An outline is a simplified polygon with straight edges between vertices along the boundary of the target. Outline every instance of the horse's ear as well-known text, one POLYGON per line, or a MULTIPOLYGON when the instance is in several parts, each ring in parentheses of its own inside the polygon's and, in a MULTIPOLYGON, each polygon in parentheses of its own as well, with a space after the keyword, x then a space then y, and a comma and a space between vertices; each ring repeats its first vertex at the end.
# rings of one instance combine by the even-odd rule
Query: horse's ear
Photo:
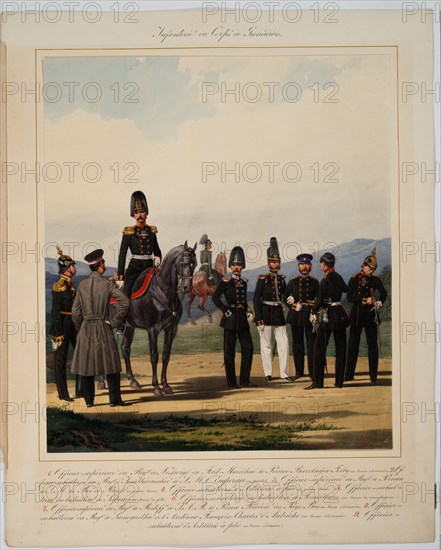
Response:
POLYGON ((184 249, 187 250, 188 248, 188 241, 186 240, 184 244, 184 249))

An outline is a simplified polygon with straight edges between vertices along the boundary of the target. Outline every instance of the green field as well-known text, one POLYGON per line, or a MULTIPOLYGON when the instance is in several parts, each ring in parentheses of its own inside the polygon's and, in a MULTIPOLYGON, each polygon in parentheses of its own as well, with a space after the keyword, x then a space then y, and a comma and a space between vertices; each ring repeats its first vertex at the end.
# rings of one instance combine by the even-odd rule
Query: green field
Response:
POLYGON ((186 416, 182 417, 171 415, 161 418, 144 415, 144 417, 128 419, 123 422, 110 422, 87 418, 82 415, 59 408, 47 408, 47 436, 48 452, 83 452, 184 451, 225 451, 248 450, 298 450, 306 448, 302 438, 302 433, 326 430, 338 430, 338 427, 313 420, 301 423, 273 425, 260 422, 255 417, 238 418, 234 417, 226 418, 199 419, 186 416))
MULTIPOLYGON (((223 353, 223 331, 217 322, 209 323, 203 320, 199 320, 197 325, 183 325, 179 327, 177 336, 173 344, 172 353, 176 355, 186 355, 216 352, 223 353)), ((136 330, 132 346, 132 356, 136 357, 149 355, 148 342, 148 337, 146 331, 140 330, 136 330)), ((381 343, 381 357, 391 357, 392 353, 391 340, 391 321, 384 321, 381 325, 380 333, 381 343)), ((260 353, 260 343, 258 333, 256 327, 252 325, 251 330, 254 346, 254 353, 260 353)), ((367 356, 367 346, 365 337, 363 332, 360 347, 360 356, 367 356)), ((335 348, 332 336, 327 351, 327 355, 331 357, 335 356, 335 348)), ((51 369, 47 369, 47 382, 55 382, 54 374, 51 369)), ((163 333, 159 338, 159 348, 161 353, 163 342, 163 333)), ((288 336, 290 343, 290 350, 292 350, 291 337, 291 332, 288 327, 288 336)), ((68 370, 68 379, 74 378, 68 370)), ((118 336, 120 345, 122 336, 118 336)), ((49 348, 46 353, 51 354, 51 350, 49 348)))

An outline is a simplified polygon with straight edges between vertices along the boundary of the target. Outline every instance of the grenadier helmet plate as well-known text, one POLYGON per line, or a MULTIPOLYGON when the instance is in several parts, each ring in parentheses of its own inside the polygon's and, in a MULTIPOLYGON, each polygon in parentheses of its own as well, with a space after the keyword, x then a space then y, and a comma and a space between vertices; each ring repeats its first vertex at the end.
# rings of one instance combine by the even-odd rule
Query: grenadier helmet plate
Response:
POLYGON ((231 265, 235 264, 236 265, 240 265, 244 268, 246 267, 245 256, 243 249, 239 246, 235 246, 232 250, 230 255, 229 262, 228 266, 231 267, 231 265))
POLYGON ((270 240, 270 246, 267 250, 267 258, 268 262, 271 261, 276 261, 280 262, 281 259, 280 256, 278 244, 276 237, 271 237, 270 240))
POLYGON ((301 263, 306 264, 311 264, 313 259, 313 257, 311 254, 307 253, 303 253, 299 255, 296 258, 299 264, 301 263))
POLYGON ((131 198, 130 215, 133 217, 136 212, 140 212, 145 211, 148 216, 149 213, 147 199, 142 191, 136 191, 132 194, 131 198))
POLYGON ((76 262, 69 256, 67 254, 63 254, 62 250, 61 249, 58 245, 56 245, 58 256, 57 261, 59 274, 61 274, 68 269, 71 265, 75 265, 76 262))
POLYGON ((363 265, 365 265, 374 270, 376 270, 378 265, 377 261, 376 252, 376 248, 374 248, 369 256, 367 256, 364 260, 363 265))

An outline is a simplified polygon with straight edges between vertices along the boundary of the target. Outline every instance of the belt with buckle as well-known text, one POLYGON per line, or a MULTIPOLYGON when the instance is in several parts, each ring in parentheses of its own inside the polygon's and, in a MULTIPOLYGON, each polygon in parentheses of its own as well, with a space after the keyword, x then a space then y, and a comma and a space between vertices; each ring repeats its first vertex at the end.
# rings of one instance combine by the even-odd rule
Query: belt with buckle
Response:
POLYGON ((132 259, 141 260, 149 260, 154 259, 154 255, 152 254, 148 255, 134 255, 133 254, 132 259))

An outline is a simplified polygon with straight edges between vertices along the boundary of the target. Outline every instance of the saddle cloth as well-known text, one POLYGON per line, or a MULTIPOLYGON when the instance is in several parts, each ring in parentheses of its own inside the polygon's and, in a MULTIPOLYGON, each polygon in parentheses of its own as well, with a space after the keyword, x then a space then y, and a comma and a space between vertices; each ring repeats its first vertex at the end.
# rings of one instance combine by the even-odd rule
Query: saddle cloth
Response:
MULTIPOLYGON (((131 300, 134 300, 144 295, 147 291, 150 285, 151 281, 153 277, 159 270, 158 268, 149 269, 140 288, 131 294, 131 300)), ((110 301, 111 304, 116 304, 117 302, 116 298, 111 298, 110 301)))

